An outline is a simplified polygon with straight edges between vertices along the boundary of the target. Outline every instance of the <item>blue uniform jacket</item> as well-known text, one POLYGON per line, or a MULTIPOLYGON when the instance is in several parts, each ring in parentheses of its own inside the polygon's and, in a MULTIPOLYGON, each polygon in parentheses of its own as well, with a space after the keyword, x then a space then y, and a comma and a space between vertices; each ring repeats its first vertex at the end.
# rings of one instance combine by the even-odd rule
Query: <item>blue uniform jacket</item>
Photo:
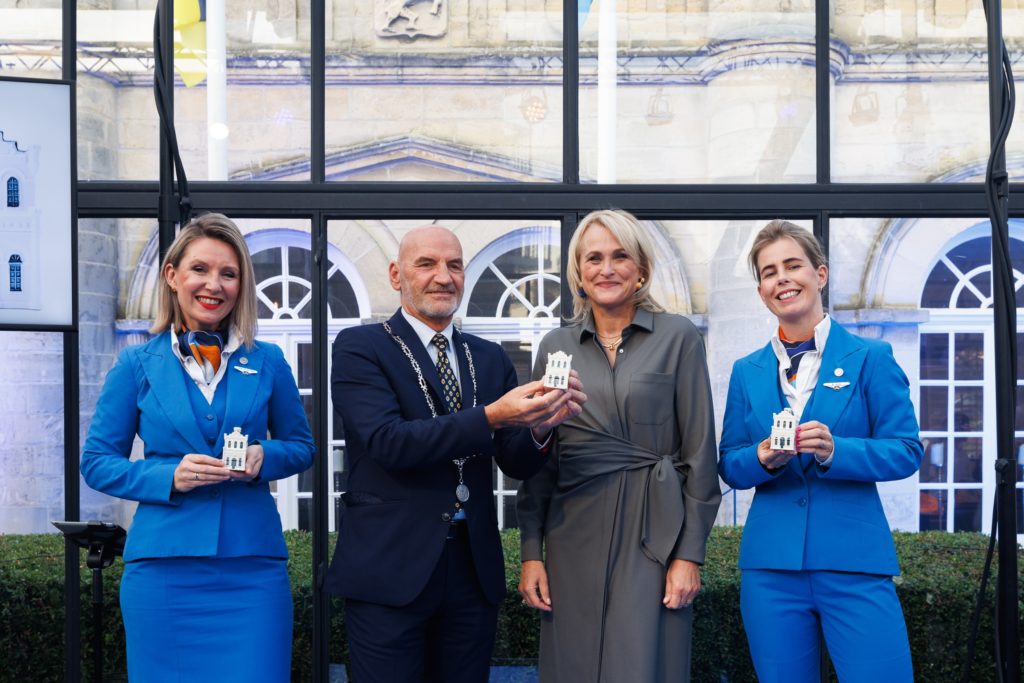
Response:
POLYGON ((294 379, 278 346, 257 342, 250 351, 241 347, 226 360, 229 365, 216 391, 227 391, 224 433, 239 425, 250 440, 259 440, 264 450, 264 462, 257 482, 226 482, 181 493, 172 491, 173 472, 184 455, 192 453, 221 457, 223 433, 211 444, 201 433, 187 392, 189 379, 172 351, 168 331, 144 344, 124 349, 106 378, 82 453, 81 470, 86 483, 95 490, 139 503, 127 540, 124 560, 185 556, 250 556, 287 557, 280 519, 267 483, 309 469, 315 452, 312 438, 294 379), (144 443, 144 459, 129 461, 136 433, 144 443), (255 372, 237 371, 235 365, 255 372))
POLYGON ((802 415, 801 423, 815 420, 828 426, 834 436, 835 454, 830 468, 819 468, 810 454, 792 458, 779 474, 769 474, 756 457, 757 444, 770 435, 772 416, 787 405, 779 386, 778 361, 770 344, 735 363, 730 381, 720 449, 719 473, 725 482, 736 489, 757 487, 742 538, 739 562, 740 569, 828 570, 897 575, 899 571, 891 532, 874 482, 903 479, 913 474, 920 465, 923 450, 906 377, 894 359, 888 343, 857 337, 833 322, 825 348, 818 382, 802 415), (822 385, 827 382, 850 382, 837 390, 822 385))
POLYGON ((434 570, 444 548, 454 504, 458 474, 452 459, 476 455, 465 463, 463 476, 472 496, 465 504, 471 552, 482 590, 490 603, 498 603, 505 594, 504 566, 493 499, 492 462, 513 478, 524 479, 539 471, 545 456, 534 446, 528 429, 500 429, 492 433, 483 408, 517 385, 516 371, 499 345, 456 330, 452 341, 458 359, 463 409, 446 415, 435 363, 400 311, 388 321, 394 333, 402 339, 418 364, 439 416, 433 418, 409 359, 380 323, 351 328, 341 331, 333 345, 332 392, 333 405, 343 419, 350 468, 344 509, 339 523, 337 546, 325 585, 330 592, 352 599, 394 606, 406 605, 419 595, 434 570), (472 370, 463 344, 469 347, 473 362, 472 370), (478 406, 471 407, 475 391, 478 406))

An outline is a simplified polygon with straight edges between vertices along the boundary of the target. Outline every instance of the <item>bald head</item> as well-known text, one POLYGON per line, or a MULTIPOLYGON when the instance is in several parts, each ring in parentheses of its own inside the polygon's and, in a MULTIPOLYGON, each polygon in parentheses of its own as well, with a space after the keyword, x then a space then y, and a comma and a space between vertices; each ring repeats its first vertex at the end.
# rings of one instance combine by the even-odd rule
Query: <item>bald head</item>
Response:
POLYGON ((401 240, 397 259, 389 264, 389 277, 392 287, 400 292, 403 309, 435 330, 442 330, 450 323, 461 301, 464 284, 464 274, 461 244, 452 231, 440 226, 428 225, 415 228, 407 233, 401 240))

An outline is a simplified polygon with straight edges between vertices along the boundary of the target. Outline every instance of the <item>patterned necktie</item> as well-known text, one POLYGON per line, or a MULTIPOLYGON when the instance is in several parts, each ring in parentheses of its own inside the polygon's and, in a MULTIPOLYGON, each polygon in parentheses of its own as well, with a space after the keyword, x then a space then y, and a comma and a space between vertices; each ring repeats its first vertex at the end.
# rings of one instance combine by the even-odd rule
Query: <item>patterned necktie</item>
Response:
POLYGON ((457 380, 446 353, 448 346, 448 340, 442 333, 436 333, 431 341, 438 348, 436 366, 441 381, 443 397, 448 413, 457 412, 461 407, 461 394, 457 380))

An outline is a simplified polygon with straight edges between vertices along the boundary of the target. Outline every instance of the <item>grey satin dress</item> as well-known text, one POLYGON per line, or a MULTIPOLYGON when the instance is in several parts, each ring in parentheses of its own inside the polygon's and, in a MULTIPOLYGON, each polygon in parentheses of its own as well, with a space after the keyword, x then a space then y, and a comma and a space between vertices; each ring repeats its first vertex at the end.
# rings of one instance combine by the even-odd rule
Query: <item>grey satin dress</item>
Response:
POLYGON ((662 605, 667 564, 677 558, 703 563, 706 541, 720 502, 712 399, 702 337, 690 321, 680 316, 638 310, 632 324, 625 330, 614 369, 594 337, 593 320, 550 332, 540 344, 534 376, 542 377, 548 354, 560 350, 572 355, 588 398, 581 415, 558 426, 555 445, 546 468, 520 486, 517 501, 523 560, 546 560, 553 611, 542 615, 539 673, 542 683, 679 683, 689 680, 692 608, 669 610, 662 605))

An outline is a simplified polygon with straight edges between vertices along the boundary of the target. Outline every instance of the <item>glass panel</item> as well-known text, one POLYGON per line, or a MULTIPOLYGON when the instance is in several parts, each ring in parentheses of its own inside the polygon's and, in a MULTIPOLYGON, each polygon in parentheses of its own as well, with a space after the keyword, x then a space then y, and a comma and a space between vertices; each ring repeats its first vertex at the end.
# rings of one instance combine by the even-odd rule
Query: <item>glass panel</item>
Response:
POLYGON ((946 431, 948 423, 948 407, 947 403, 948 393, 948 388, 944 386, 921 386, 920 417, 922 431, 946 431))
POLYGON ((1024 530, 1024 489, 1017 487, 1016 504, 1017 516, 1016 525, 1018 531, 1024 530))
POLYGON ((954 375, 957 380, 982 380, 984 376, 984 335, 980 333, 959 333, 954 335, 954 346, 955 350, 954 365, 954 375))
POLYGON ((520 383, 523 383, 532 378, 532 369, 531 365, 532 351, 532 345, 528 342, 521 342, 505 341, 500 344, 511 359, 520 383))
POLYGON ((946 456, 947 438, 923 438, 924 452, 918 478, 921 482, 942 483, 947 482, 947 460, 946 456))
POLYGON ((955 438, 954 443, 954 482, 972 482, 980 483, 982 479, 983 457, 982 438, 955 438))
MULTIPOLYGON (((9 1, 0 5, 0 24, 3 34, 0 40, 0 68, 5 76, 45 79, 62 79, 62 23, 61 4, 49 2, 25 2, 9 1)), ((79 33, 85 32, 89 29, 81 25, 79 18, 79 33)))
POLYGON ((981 531, 982 511, 982 491, 978 489, 957 489, 954 494, 954 526, 953 531, 981 531))
POLYGON ((562 5, 561 1, 501 3, 367 3, 361 0, 338 0, 327 5, 326 177, 330 180, 423 181, 559 181, 561 177, 561 93, 562 5))
POLYGON ((504 511, 504 528, 508 529, 513 528, 518 528, 516 508, 516 499, 514 495, 502 496, 504 511))
POLYGON ((269 278, 279 276, 283 273, 282 255, 282 251, 280 247, 273 247, 252 253, 252 257, 255 280, 258 286, 269 278))
POLYGON ((1015 443, 1016 458, 1018 466, 1017 468, 1016 479, 1017 482, 1024 482, 1024 439, 1019 436, 1015 440, 1014 445, 1015 443))
POLYGON ((283 284, 279 282, 263 286, 258 290, 260 307, 260 318, 266 317, 270 318, 275 317, 279 314, 283 298, 283 284))
POLYGON ((347 490, 348 468, 348 464, 345 449, 338 447, 332 448, 332 470, 333 474, 332 491, 336 493, 341 493, 347 490))
POLYGON ((927 8, 840 0, 833 4, 832 40, 850 51, 841 75, 833 84, 833 182, 960 182, 971 179, 964 173, 948 173, 988 156, 987 71, 966 67, 978 50, 985 51, 986 31, 982 8, 976 4, 934 3, 927 8))
POLYGON ((1017 370, 1017 380, 1024 380, 1024 362, 1020 362, 1024 357, 1024 334, 1018 333, 1016 336, 1017 344, 1016 353, 1018 361, 1017 370))
POLYGON ((311 498, 298 498, 298 528, 301 530, 312 531, 313 507, 311 498))
MULTIPOLYGON (((78 164, 80 180, 156 180, 158 176, 159 146, 158 119, 153 97, 153 23, 157 0, 135 0, 130 3, 77 2, 77 104, 78 164)), ((29 11, 55 14, 54 38, 58 55, 60 42, 60 9, 40 10, 29 11)), ((9 35, 7 22, 0 18, 4 34, 9 35)), ((33 48, 51 50, 37 43, 33 48)), ((44 3, 58 8, 61 3, 44 3)), ((0 46, 0 61, 6 62, 2 55, 0 46)))
POLYGON ((307 389, 312 388, 313 380, 313 351, 312 344, 307 342, 297 344, 297 352, 298 366, 297 370, 298 380, 298 387, 307 389))
POLYGON ((308 180, 310 151, 309 10, 308 0, 290 3, 273 0, 249 0, 245 2, 206 2, 204 15, 190 22, 179 16, 180 31, 176 32, 175 124, 184 162, 191 180, 308 180))
POLYGON ((310 394, 302 394, 300 397, 308 423, 312 427, 314 423, 314 405, 313 396, 310 394))
POLYGON ((919 500, 919 515, 920 523, 919 527, 921 531, 932 530, 946 530, 946 513, 947 491, 942 489, 921 489, 919 500))
POLYGON ((948 379, 949 371, 948 365, 949 361, 949 335, 945 333, 938 334, 921 334, 920 364, 921 362, 920 375, 921 379, 948 379))
POLYGON ((358 302, 354 291, 348 280, 339 269, 329 276, 327 286, 329 315, 331 319, 358 318, 359 314, 358 302))
MULTIPOLYGON (((1010 54, 1019 55, 1024 47, 1024 8, 1018 3, 1001 3, 1003 32, 1005 42, 1010 54)), ((1011 127, 1006 147, 1007 153, 1019 156, 1024 153, 1024 132, 1019 124, 1011 127)), ((1014 79, 1017 93, 1024 91, 1024 75, 1019 64, 1015 64, 1014 73, 1014 79)), ((1024 176, 1019 165, 1012 165, 1008 170, 1011 180, 1019 182, 1024 176)), ((1018 521, 1018 529, 1024 528, 1018 521)), ((1021 261, 1014 259, 1014 263, 1021 263, 1021 261)))
POLYGON ((734 3, 580 3, 580 174, 583 182, 613 183, 778 182, 814 182, 815 176, 814 3, 809 0, 775 3, 742 0, 734 3))
POLYGON ((938 262, 929 275, 921 299, 921 307, 926 308, 952 308, 954 303, 950 298, 956 285, 959 280, 956 274, 943 262, 938 262))
POLYGON ((1024 430, 1024 386, 1018 385, 1016 388, 1015 411, 1015 430, 1024 430))
POLYGON ((954 429, 958 431, 981 431, 983 424, 983 413, 984 387, 954 387, 954 429))

